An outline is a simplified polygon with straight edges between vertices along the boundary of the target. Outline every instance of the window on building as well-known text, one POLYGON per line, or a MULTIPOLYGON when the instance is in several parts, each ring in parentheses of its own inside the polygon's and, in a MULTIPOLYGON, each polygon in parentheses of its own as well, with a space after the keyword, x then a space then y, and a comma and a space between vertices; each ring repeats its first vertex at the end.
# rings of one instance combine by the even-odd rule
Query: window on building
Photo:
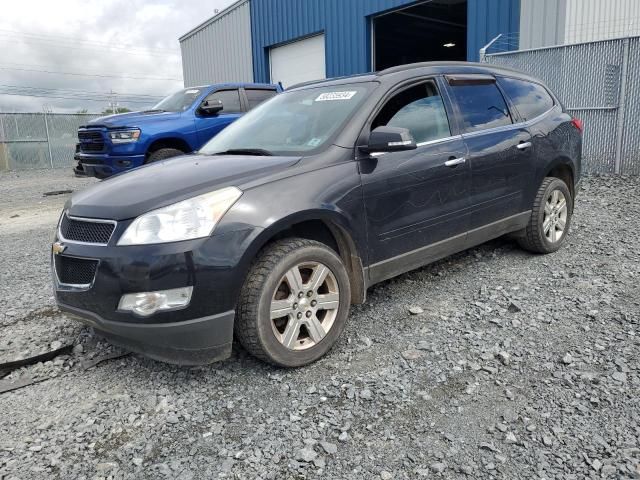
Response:
POLYGON ((411 133, 417 144, 451 136, 450 129, 444 105, 435 84, 431 81, 426 83, 410 88, 399 93, 390 99, 382 109, 373 122, 372 129, 382 126, 389 126, 407 128, 411 133))
POLYGON ((523 120, 527 121, 535 118, 546 112, 552 108, 554 104, 554 100, 543 86, 531 82, 510 78, 501 78, 497 81, 514 104, 523 120))
POLYGON ((221 101, 223 106, 221 113, 238 113, 242 111, 238 89, 235 90, 225 90, 217 91, 213 93, 206 97, 205 101, 221 101))
POLYGON ((467 133, 470 132, 512 124, 512 119, 506 103, 496 84, 492 83, 475 83, 456 85, 452 85, 451 89, 455 100, 459 109, 463 128, 467 133))
POLYGON ((247 97, 249 111, 261 103, 276 95, 277 91, 270 89, 244 89, 247 97))

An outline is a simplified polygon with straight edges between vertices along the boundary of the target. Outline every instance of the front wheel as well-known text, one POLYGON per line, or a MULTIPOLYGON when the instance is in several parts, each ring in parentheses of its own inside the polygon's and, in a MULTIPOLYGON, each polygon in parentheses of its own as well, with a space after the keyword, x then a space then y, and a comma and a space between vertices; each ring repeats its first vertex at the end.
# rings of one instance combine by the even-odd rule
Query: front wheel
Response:
POLYGON ((148 155, 145 163, 151 163, 182 155, 186 155, 183 151, 173 148, 162 148, 155 151, 148 155))
POLYGON ((529 223, 526 228, 519 233, 518 241, 522 248, 537 253, 551 253, 556 251, 562 246, 568 234, 573 211, 573 200, 568 187, 563 181, 557 178, 547 177, 542 183, 535 198, 529 223))
POLYGON ((283 367, 298 367, 315 361, 327 353, 337 340, 345 325, 350 305, 350 285, 346 270, 339 256, 326 246, 318 242, 304 239, 292 238, 275 242, 263 250, 251 269, 241 293, 234 330, 237 338, 247 351, 261 360, 283 367))

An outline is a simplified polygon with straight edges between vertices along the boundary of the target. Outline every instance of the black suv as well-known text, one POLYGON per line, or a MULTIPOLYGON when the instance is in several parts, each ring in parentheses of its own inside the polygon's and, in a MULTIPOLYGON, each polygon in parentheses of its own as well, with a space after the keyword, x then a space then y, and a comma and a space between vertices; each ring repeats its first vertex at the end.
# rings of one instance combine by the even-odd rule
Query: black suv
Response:
POLYGON ((344 328, 350 304, 363 302, 369 286, 507 233, 513 233, 525 249, 543 254, 556 251, 567 237, 580 173, 582 123, 568 115, 558 100, 541 82, 515 71, 469 63, 424 63, 393 68, 377 73, 299 85, 257 107, 215 137, 195 155, 155 163, 109 179, 72 196, 60 219, 52 257, 57 304, 113 341, 154 358, 180 364, 202 364, 228 357, 234 336, 254 356, 280 366, 300 366, 320 358, 331 348, 344 328))

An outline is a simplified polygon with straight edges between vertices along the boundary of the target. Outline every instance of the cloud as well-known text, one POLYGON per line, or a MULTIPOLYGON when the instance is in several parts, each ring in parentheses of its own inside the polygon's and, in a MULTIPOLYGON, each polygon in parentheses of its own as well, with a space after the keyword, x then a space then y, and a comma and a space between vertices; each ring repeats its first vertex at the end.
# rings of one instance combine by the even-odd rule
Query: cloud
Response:
POLYGON ((109 0, 62 0, 54 2, 45 0, 22 0, 18 2, 5 2, 0 19, 0 91, 52 95, 70 98, 47 98, 0 95, 0 112, 15 111, 41 111, 46 106, 56 112, 73 112, 83 109, 101 113, 107 106, 107 100, 89 101, 113 90, 120 96, 120 105, 138 109, 156 103, 151 99, 146 103, 126 103, 122 95, 131 94, 161 97, 183 86, 178 37, 212 16, 216 9, 221 10, 231 4, 234 0, 109 0), (115 75, 119 78, 44 73, 51 72, 68 72, 115 75), (165 80, 134 78, 127 77, 153 77, 165 80))

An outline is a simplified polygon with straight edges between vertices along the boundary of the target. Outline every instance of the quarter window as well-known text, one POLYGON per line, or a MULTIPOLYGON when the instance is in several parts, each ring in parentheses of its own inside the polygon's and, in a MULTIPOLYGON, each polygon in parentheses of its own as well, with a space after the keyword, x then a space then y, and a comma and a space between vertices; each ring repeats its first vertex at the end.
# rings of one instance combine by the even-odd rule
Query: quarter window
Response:
POLYGON ((501 78, 497 81, 514 104, 523 121, 527 121, 536 118, 551 109, 555 102, 545 88, 538 84, 521 80, 509 78, 501 78))
POLYGON ((460 113, 462 125, 465 132, 472 132, 512 124, 512 119, 506 103, 501 93, 498 89, 495 83, 479 83, 475 84, 470 84, 454 85, 450 87, 454 98, 457 103, 460 113))
POLYGON ((405 90, 391 98, 376 117, 371 128, 374 129, 380 126, 389 126, 407 128, 411 133, 417 144, 451 136, 448 120, 443 102, 434 83, 428 82, 405 90))
POLYGON ((252 109, 261 103, 272 97, 277 94, 275 90, 267 89, 245 89, 246 94, 248 102, 248 108, 252 109))
POLYGON ((223 108, 222 113, 239 113, 242 111, 241 106, 238 90, 221 90, 213 93, 206 97, 205 101, 222 101, 223 108))

